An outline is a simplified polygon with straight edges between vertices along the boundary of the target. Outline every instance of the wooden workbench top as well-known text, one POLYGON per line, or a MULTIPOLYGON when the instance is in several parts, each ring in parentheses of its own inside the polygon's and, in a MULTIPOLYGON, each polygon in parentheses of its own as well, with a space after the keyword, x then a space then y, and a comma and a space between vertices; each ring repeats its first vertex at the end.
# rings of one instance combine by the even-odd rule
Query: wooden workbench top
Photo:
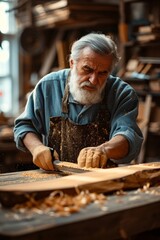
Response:
POLYGON ((41 211, 33 214, 19 213, 11 209, 0 208, 0 239, 33 240, 48 240, 52 239, 71 240, 86 240, 90 239, 94 240, 101 239, 126 239, 123 237, 130 237, 136 234, 154 229, 160 227, 160 187, 155 187, 146 192, 138 190, 124 192, 124 195, 116 195, 118 194, 107 195, 107 198, 103 206, 93 203, 78 212, 65 217, 57 216, 52 213, 42 213, 41 211))
MULTIPOLYGON (((103 205, 97 204, 96 202, 88 205, 87 207, 83 208, 78 212, 65 217, 56 215, 52 212, 47 212, 39 211, 31 213, 17 212, 11 208, 0 207, 0 239, 33 240, 48 240, 54 238, 54 239, 69 240, 107 239, 111 240, 120 238, 123 239, 145 231, 151 230, 156 228, 160 228, 160 187, 156 186, 149 188, 147 188, 143 187, 139 187, 134 190, 126 190, 119 195, 117 191, 113 192, 109 192, 105 194, 107 197, 103 205)), ((1 174, 0 177, 0 191, 7 188, 10 189, 11 185, 15 189, 26 184, 28 187, 34 184, 38 185, 52 181, 58 181, 58 179, 65 179, 70 176, 63 177, 56 173, 52 172, 46 172, 42 170, 31 170, 29 171, 16 172, 1 174)), ((159 169, 159 164, 152 164, 153 169, 159 169)), ((148 175, 144 172, 144 176, 145 182, 148 175)), ((135 172, 136 170, 138 166, 133 166, 135 172)), ((159 171, 153 171, 153 173, 159 173, 159 171)), ((144 169, 143 164, 140 169, 144 169)), ((115 172, 119 169, 110 171, 115 172)), ((101 171, 98 171, 98 177, 99 175, 101 171)), ((146 165, 145 168, 151 167, 146 165)), ((27 189, 23 189, 24 193, 27 189)))

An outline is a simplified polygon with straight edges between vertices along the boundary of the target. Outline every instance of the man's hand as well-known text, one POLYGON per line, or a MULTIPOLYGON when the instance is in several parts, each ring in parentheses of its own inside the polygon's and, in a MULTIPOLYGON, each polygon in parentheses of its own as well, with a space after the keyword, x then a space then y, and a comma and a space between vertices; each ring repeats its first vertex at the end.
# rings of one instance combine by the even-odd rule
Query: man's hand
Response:
MULTIPOLYGON (((33 157, 33 163, 40 168, 44 169, 45 170, 54 170, 52 154, 49 147, 43 145, 43 144, 40 140, 37 135, 31 132, 30 132, 26 134, 23 140, 23 142, 26 147, 31 153, 33 157)), ((54 151, 54 158, 55 160, 59 160, 58 152, 54 151)))
POLYGON ((95 168, 105 168, 107 163, 107 155, 102 147, 86 147, 88 148, 83 148, 80 152, 77 160, 80 167, 95 168))
MULTIPOLYGON (((35 147, 32 153, 33 157, 33 163, 40 168, 44 169, 45 170, 54 170, 52 154, 51 153, 50 148, 43 145, 41 145, 36 147, 35 147)), ((54 152, 55 159, 58 159, 58 153, 55 157, 55 153, 54 152)))

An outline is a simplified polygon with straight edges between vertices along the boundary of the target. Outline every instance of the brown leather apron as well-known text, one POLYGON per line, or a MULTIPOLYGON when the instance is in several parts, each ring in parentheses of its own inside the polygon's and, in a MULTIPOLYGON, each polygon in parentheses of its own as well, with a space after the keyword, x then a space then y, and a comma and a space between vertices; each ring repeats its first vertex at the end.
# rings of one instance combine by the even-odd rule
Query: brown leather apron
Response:
POLYGON ((107 141, 109 137, 109 125, 110 115, 107 109, 106 111, 105 96, 96 118, 94 122, 89 124, 83 125, 79 125, 75 123, 68 118, 68 107, 69 87, 67 82, 65 89, 64 96, 62 102, 62 117, 50 117, 50 129, 48 141, 49 141, 49 146, 56 150, 59 155, 60 160, 63 161, 73 162, 75 163, 77 162, 77 158, 81 149, 86 147, 97 146, 107 141))

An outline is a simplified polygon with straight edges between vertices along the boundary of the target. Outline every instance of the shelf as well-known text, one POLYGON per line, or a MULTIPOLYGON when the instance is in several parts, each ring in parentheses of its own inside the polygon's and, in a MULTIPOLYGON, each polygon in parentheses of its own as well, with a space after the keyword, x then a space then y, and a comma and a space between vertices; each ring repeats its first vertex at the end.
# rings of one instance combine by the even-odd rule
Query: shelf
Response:
POLYGON ((140 83, 140 84, 144 83, 148 83, 147 84, 151 82, 152 81, 157 81, 155 80, 160 81, 160 79, 156 77, 152 77, 148 75, 146 77, 144 76, 143 78, 139 78, 129 77, 131 78, 127 77, 123 77, 123 80, 129 82, 140 83))
MULTIPOLYGON (((147 120, 148 122, 145 129, 141 129, 143 133, 144 139, 144 143, 141 150, 138 160, 138 162, 141 158, 143 162, 145 158, 156 157, 160 159, 160 140, 159 142, 160 134, 159 130, 154 132, 150 131, 149 125, 152 121, 156 119, 156 122, 160 122, 160 40, 158 40, 159 35, 155 34, 160 31, 160 6, 158 0, 140 0, 142 1, 134 0, 120 0, 120 23, 119 34, 121 42, 121 49, 120 47, 122 59, 120 69, 118 74, 123 80, 132 86, 135 90, 142 105, 145 104, 147 97, 151 98, 151 104, 146 106, 146 112, 149 113, 147 120), (149 32, 147 37, 146 28, 142 28, 142 26, 150 26, 147 31, 149 32), (142 34, 146 38, 139 38, 142 34), (152 34, 153 34, 154 39, 151 38, 152 34), (135 75, 132 73, 136 73, 135 75)), ((143 115, 143 110, 139 108, 139 113, 143 115)))
POLYGON ((133 41, 128 41, 124 43, 122 43, 123 48, 124 47, 135 47, 133 46, 140 47, 147 47, 155 45, 153 46, 159 46, 160 45, 160 41, 155 41, 145 42, 141 43, 143 42, 133 41))
MULTIPOLYGON (((146 0, 123 0, 124 3, 128 3, 141 2, 146 2, 146 0)), ((150 0, 148 0, 148 1, 149 1, 150 0)))

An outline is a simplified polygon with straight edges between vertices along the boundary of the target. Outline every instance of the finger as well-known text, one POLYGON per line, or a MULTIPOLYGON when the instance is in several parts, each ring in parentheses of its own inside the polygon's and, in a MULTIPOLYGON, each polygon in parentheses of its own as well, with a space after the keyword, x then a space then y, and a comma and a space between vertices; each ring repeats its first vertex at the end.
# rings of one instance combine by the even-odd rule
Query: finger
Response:
POLYGON ((78 158, 77 159, 78 165, 81 167, 85 167, 86 160, 86 156, 87 152, 86 149, 82 149, 79 154, 78 158))
POLYGON ((45 170, 53 170, 54 168, 53 169, 52 158, 51 153, 49 149, 44 150, 43 152, 39 152, 39 154, 37 154, 34 160, 34 163, 39 167, 45 170))
POLYGON ((92 167, 94 159, 93 158, 95 151, 93 148, 89 148, 91 149, 87 149, 86 156, 86 158, 85 167, 90 168, 92 167))
POLYGON ((94 153, 92 161, 92 168, 99 168, 100 167, 101 153, 100 152, 96 150, 94 153))
POLYGON ((101 155, 100 166, 101 168, 105 168, 107 164, 107 158, 105 154, 103 154, 101 155))
POLYGON ((59 156, 56 150, 54 150, 54 154, 53 155, 55 160, 59 160, 59 156))
POLYGON ((52 159, 52 155, 50 149, 47 149, 44 153, 44 162, 41 164, 45 164, 46 167, 45 170, 54 170, 52 159))
POLYGON ((41 159, 39 165, 41 169, 42 167, 42 169, 47 171, 48 169, 49 171, 47 163, 45 162, 46 161, 41 159))
POLYGON ((43 157, 39 155, 39 156, 34 157, 33 162, 36 166, 45 170, 47 169, 47 165, 43 159, 43 157))

